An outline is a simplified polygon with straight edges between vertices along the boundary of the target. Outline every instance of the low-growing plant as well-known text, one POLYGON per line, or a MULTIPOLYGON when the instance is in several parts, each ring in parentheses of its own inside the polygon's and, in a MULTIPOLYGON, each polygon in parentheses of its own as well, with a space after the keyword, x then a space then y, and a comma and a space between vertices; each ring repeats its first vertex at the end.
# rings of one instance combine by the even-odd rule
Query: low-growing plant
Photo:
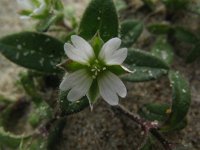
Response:
MULTIPOLYGON (((118 116, 123 115, 137 123, 141 127, 145 134, 145 139, 140 148, 142 150, 150 150, 156 142, 160 142, 165 150, 170 150, 181 149, 183 146, 167 140, 166 141, 165 134, 180 130, 186 127, 187 123, 186 116, 190 106, 191 96, 189 86, 185 78, 177 71, 172 69, 171 65, 173 64, 175 52, 172 44, 169 39, 173 38, 181 42, 185 42, 193 45, 193 49, 187 56, 187 62, 191 62, 199 56, 199 37, 186 29, 169 23, 161 23, 145 24, 147 18, 143 20, 138 20, 127 17, 119 19, 118 13, 123 13, 123 10, 127 8, 126 3, 117 3, 117 8, 112 0, 91 0, 86 9, 80 22, 73 13, 74 9, 69 6, 64 6, 60 0, 16 0, 21 7, 19 14, 22 20, 35 20, 36 23, 33 30, 16 33, 6 36, 0 38, 0 52, 8 59, 18 65, 27 69, 20 74, 18 84, 23 87, 27 95, 15 101, 0 97, 0 148, 4 149, 35 150, 45 149, 54 150, 60 140, 64 128, 67 127, 66 117, 82 111, 89 106, 92 112, 98 105, 97 101, 104 99, 112 111, 118 116), (125 83, 129 82, 135 84, 139 82, 147 82, 153 80, 161 80, 167 78, 172 92, 171 101, 157 103, 153 102, 145 104, 139 109, 138 114, 131 112, 126 108, 120 104, 120 98, 125 99, 128 89, 125 83), (151 34, 156 39, 149 52, 137 47, 135 44, 146 27, 151 34), (12 131, 13 126, 25 113, 27 117, 26 123, 33 128, 31 132, 15 135, 12 131)), ((170 16, 185 8, 189 5, 187 0, 182 1, 162 0, 170 16)), ((144 0, 144 6, 150 8, 151 12, 156 6, 153 0, 144 0)))

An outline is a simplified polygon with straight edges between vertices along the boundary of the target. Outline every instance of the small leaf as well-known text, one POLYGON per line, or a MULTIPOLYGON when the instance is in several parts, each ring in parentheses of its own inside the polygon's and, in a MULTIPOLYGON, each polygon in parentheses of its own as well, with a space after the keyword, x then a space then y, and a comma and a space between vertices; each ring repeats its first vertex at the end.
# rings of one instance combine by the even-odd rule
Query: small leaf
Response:
POLYGON ((125 61, 126 64, 131 65, 139 66, 143 67, 160 68, 165 69, 169 69, 169 67, 162 59, 158 58, 157 57, 152 55, 152 54, 141 50, 135 49, 131 49, 128 51, 128 55, 125 61))
POLYGON ((182 27, 175 27, 174 30, 174 37, 178 40, 182 42, 191 43, 189 44, 194 44, 198 42, 198 37, 193 33, 187 29, 186 29, 182 27))
POLYGON ((48 16, 44 19, 43 19, 37 24, 36 29, 38 32, 46 32, 49 28, 49 27, 57 22, 57 21, 62 19, 63 15, 62 14, 52 15, 54 14, 49 14, 49 16, 48 16))
POLYGON ((154 80, 160 78, 162 76, 166 75, 168 72, 168 70, 164 69, 157 68, 145 67, 140 67, 132 65, 133 66, 129 66, 128 69, 132 71, 132 73, 128 73, 124 75, 122 75, 121 79, 131 82, 140 82, 154 80))
POLYGON ((112 0, 92 0, 86 10, 84 14, 80 24, 79 31, 80 36, 81 36, 86 39, 89 40, 98 32, 99 32, 100 36, 104 41, 105 42, 110 39, 118 36, 118 19, 116 11, 115 6, 112 0))
POLYGON ((57 69, 56 66, 61 60, 61 57, 64 56, 63 43, 54 38, 50 37, 50 36, 38 33, 32 32, 23 32, 19 33, 7 36, 0 39, 0 52, 7 58, 13 62, 21 66, 25 67, 29 69, 33 69, 38 71, 52 73, 58 72, 61 71, 57 69))
POLYGON ((139 110, 139 114, 144 118, 151 121, 155 121, 155 120, 164 122, 165 121, 166 121, 169 115, 168 110, 170 109, 170 105, 169 104, 165 104, 164 102, 164 104, 154 103, 148 103, 150 104, 146 104, 139 110))
POLYGON ((153 34, 158 34, 158 35, 162 34, 166 34, 170 32, 172 28, 171 27, 168 23, 154 23, 156 24, 151 24, 147 26, 148 31, 152 33, 153 34))
POLYGON ((60 94, 59 99, 61 114, 63 116, 68 115, 79 112, 85 108, 89 106, 89 102, 87 98, 88 97, 84 97, 78 101, 72 102, 71 102, 67 99, 68 91, 61 91, 60 94))
POLYGON ((168 64, 170 64, 168 65, 172 64, 173 60, 173 57, 174 55, 172 46, 168 43, 166 37, 159 37, 156 42, 153 46, 152 51, 151 49, 152 54, 160 58, 168 64))
POLYGON ((130 46, 134 44, 137 39, 138 39, 141 34, 143 30, 143 23, 139 21, 129 20, 122 22, 121 27, 121 32, 122 46, 130 47, 130 46))
POLYGON ((200 6, 200 1, 193 1, 187 5, 187 10, 189 10, 189 11, 198 15, 200 15, 200 8, 199 10, 200 6))
POLYGON ((196 59, 200 58, 200 43, 197 43, 193 49, 191 51, 187 57, 186 60, 187 63, 191 63, 195 61, 196 59))
POLYGON ((169 120, 168 120, 166 129, 169 128, 175 128, 181 122, 185 119, 186 116, 189 109, 191 100, 191 96, 189 86, 185 79, 179 74, 181 73, 171 71, 169 74, 169 77, 172 88, 173 95, 172 100, 172 106, 171 110, 172 110, 169 120))
POLYGON ((162 1, 170 11, 176 11, 185 9, 187 5, 189 2, 189 0, 162 0, 162 1))
POLYGON ((125 61, 126 64, 129 64, 126 66, 132 73, 123 74, 122 79, 132 82, 140 82, 145 81, 154 80, 162 76, 167 74, 168 72, 169 67, 168 66, 164 61, 157 57, 147 52, 146 52, 139 50, 130 49, 128 52, 128 56, 126 60, 125 61))

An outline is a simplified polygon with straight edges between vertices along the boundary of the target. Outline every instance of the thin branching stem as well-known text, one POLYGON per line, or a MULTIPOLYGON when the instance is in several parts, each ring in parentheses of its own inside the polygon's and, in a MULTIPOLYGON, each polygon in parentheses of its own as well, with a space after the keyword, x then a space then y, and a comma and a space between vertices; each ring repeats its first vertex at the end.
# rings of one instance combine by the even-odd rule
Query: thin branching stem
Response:
MULTIPOLYGON (((112 111, 117 112, 124 115, 132 120, 136 123, 141 126, 142 130, 146 133, 150 132, 163 146, 165 149, 166 150, 172 150, 172 144, 167 141, 160 133, 158 130, 159 127, 157 122, 153 121, 147 121, 141 118, 137 115, 131 112, 121 105, 119 105, 111 108, 114 110, 112 111)), ((149 134, 144 134, 147 135, 149 134)))

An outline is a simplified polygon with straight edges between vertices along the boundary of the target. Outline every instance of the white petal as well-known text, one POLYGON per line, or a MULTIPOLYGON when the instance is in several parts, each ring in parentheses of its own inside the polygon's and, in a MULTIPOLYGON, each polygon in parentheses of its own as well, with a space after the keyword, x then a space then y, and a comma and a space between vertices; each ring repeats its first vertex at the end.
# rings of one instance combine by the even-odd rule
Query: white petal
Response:
POLYGON ((99 58, 105 60, 106 58, 107 57, 108 57, 116 50, 120 47, 121 43, 121 39, 117 38, 113 38, 111 39, 104 44, 99 54, 99 58))
POLYGON ((88 62, 87 57, 85 53, 78 50, 73 46, 71 44, 67 43, 64 44, 64 49, 66 54, 70 59, 80 63, 87 64, 88 62))
POLYGON ((105 60, 107 65, 121 65, 123 63, 127 56, 127 52, 128 52, 127 48, 124 48, 120 49, 114 52, 112 56, 106 58, 108 59, 105 60))
POLYGON ((87 73, 85 69, 81 69, 81 70, 76 71, 72 73, 66 75, 61 83, 59 87, 61 89, 59 90, 66 91, 75 86, 77 83, 82 81, 83 79, 84 81, 86 77, 87 79, 87 73))
POLYGON ((108 83, 106 79, 107 78, 106 75, 102 75, 104 76, 98 78, 98 82, 100 95, 101 95, 103 99, 111 105, 118 105, 119 99, 117 95, 110 85, 109 81, 108 83))
POLYGON ((114 88, 114 89, 119 96, 124 98, 124 96, 125 98, 127 94, 127 90, 124 84, 119 77, 115 75, 115 74, 111 72, 107 72, 107 76, 105 77, 108 77, 104 79, 108 81, 106 82, 109 82, 112 88, 114 88))
POLYGON ((93 80, 89 75, 83 80, 79 80, 76 84, 70 91, 71 92, 69 92, 67 97, 69 101, 74 101, 78 100, 84 96, 85 96, 87 92, 88 92, 93 80))
POLYGON ((88 42, 81 37, 76 35, 72 35, 71 38, 71 40, 74 46, 80 51, 86 54, 87 56, 88 61, 90 58, 94 56, 94 52, 92 48, 88 42))
POLYGON ((29 0, 17 0, 18 5, 23 9, 27 9, 32 10, 34 8, 32 2, 29 0))

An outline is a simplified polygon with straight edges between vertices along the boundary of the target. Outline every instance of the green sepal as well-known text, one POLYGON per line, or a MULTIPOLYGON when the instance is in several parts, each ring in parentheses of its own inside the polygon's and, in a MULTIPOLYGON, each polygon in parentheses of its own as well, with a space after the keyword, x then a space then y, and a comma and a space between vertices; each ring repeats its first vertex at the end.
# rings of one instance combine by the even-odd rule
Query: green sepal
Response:
POLYGON ((93 49, 96 57, 98 58, 99 53, 101 50, 104 43, 102 39, 99 34, 99 32, 97 32, 97 34, 92 38, 90 42, 93 49))
POLYGON ((91 107, 92 107, 92 106, 98 99, 100 97, 98 84, 97 80, 93 80, 92 84, 87 95, 87 97, 90 103, 91 107))

